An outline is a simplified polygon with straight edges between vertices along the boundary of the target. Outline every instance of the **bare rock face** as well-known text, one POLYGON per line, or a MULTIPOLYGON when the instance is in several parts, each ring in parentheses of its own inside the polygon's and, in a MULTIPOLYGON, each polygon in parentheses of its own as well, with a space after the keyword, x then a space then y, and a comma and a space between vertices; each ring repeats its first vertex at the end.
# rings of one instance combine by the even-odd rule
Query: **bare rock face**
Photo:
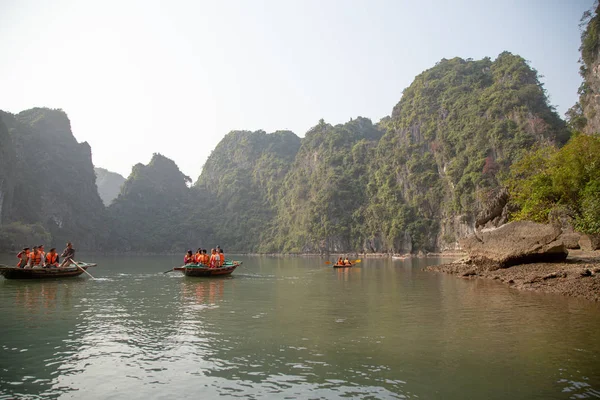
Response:
POLYGON ((579 239, 579 245, 581 249, 581 250, 588 251, 592 251, 600 249, 600 235, 596 235, 582 234, 579 239))
POLYGON ((560 239, 561 229, 555 226, 523 221, 509 223, 497 229, 485 231, 480 234, 468 237, 460 241, 462 249, 468 253, 470 259, 474 264, 485 267, 490 270, 509 267, 513 265, 537 262, 557 262, 566 259, 568 252, 564 244, 560 239))

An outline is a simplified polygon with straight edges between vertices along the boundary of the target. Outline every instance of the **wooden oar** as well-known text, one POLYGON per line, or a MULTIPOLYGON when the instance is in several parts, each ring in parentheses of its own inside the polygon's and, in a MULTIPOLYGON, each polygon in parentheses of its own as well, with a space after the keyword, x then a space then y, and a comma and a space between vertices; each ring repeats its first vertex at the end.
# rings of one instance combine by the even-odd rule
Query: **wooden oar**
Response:
POLYGON ((162 273, 165 274, 171 272, 175 271, 174 270, 173 268, 169 270, 162 273))
POLYGON ((86 269, 85 269, 78 265, 78 264, 75 260, 71 259, 71 263, 72 262, 80 269, 88 275, 93 279, 95 279, 91 274, 86 271, 86 269))

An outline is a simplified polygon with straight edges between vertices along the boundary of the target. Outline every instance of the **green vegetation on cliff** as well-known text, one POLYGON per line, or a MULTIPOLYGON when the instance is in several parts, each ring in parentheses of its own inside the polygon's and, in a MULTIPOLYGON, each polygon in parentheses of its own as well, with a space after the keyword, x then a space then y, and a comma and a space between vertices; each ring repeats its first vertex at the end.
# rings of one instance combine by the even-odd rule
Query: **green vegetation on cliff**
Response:
POLYGON ((138 164, 134 166, 119 195, 108 208, 108 221, 110 225, 110 236, 107 247, 113 251, 133 251, 156 252, 181 251, 192 243, 195 235, 194 228, 195 224, 189 218, 188 206, 190 202, 187 184, 191 182, 190 178, 184 175, 173 161, 159 154, 154 154, 148 165, 138 164))
POLYGON ((263 131, 233 131, 226 135, 209 157, 198 180, 193 189, 194 202, 192 218, 198 221, 206 241, 217 241, 222 245, 240 251, 258 251, 260 245, 268 240, 276 213, 276 203, 280 196, 281 185, 300 147, 300 140, 294 133, 287 131, 279 131, 268 134, 263 131))
POLYGON ((455 247, 458 239, 470 233, 487 202, 501 190, 500 177, 507 175, 512 164, 526 154, 510 175, 511 189, 521 211, 514 217, 546 220, 555 204, 570 209, 579 228, 587 232, 597 231, 599 185, 578 158, 581 146, 596 149, 595 144, 573 141, 562 153, 555 149, 567 142, 570 131, 549 104, 537 74, 523 58, 504 51, 496 60, 445 59, 415 78, 389 116, 377 124, 360 117, 336 126, 321 121, 301 139, 291 132, 235 131, 228 133, 210 155, 197 182, 190 188, 191 179, 183 174, 172 160, 156 153, 148 165, 136 164, 126 182, 101 169, 93 170, 89 145, 76 143, 67 118, 61 110, 33 109, 16 115, 1 113, 0 135, 0 239, 14 247, 46 238, 53 243, 75 238, 85 247, 115 251, 168 252, 219 244, 229 251, 252 252, 345 252, 356 251, 401 252, 433 251, 455 247), (570 168, 585 177, 578 181, 565 170, 570 168), (98 192, 102 193, 108 208, 103 208, 98 192), (514 180, 524 174, 521 188, 514 180))
POLYGON ((592 9, 584 13, 580 23, 581 31, 581 45, 579 49, 581 53, 580 64, 580 71, 583 81, 579 89, 579 102, 572 107, 567 113, 568 122, 572 129, 589 134, 600 133, 600 78, 597 73, 600 63, 599 54, 600 56, 600 6, 597 1, 592 9))
MULTIPOLYGON (((78 143, 71 132, 70 122, 64 111, 41 108, 34 108, 15 115, 0 111, 0 116, 10 136, 10 141, 0 141, 2 152, 6 151, 13 154, 10 173, 10 186, 4 196, 2 207, 2 246, 12 248, 35 244, 36 238, 48 238, 47 244, 62 246, 65 241, 77 239, 79 245, 88 248, 99 248, 104 239, 104 207, 97 192, 91 156, 91 149, 87 143, 78 143), (31 239, 23 242, 29 231, 31 239)), ((5 130, 0 126, 0 134, 5 130)))
POLYGON ((381 238, 384 249, 393 251, 432 250, 452 245, 460 229, 457 225, 472 226, 485 201, 494 195, 499 186, 497 175, 505 171, 526 150, 537 143, 554 142, 562 145, 568 138, 569 134, 564 123, 548 103, 546 95, 535 71, 520 57, 504 52, 494 62, 488 58, 478 61, 460 59, 444 60, 415 78, 394 110, 386 133, 379 143, 373 165, 373 179, 368 186, 370 203, 366 206, 367 236, 381 238), (401 243, 412 242, 411 248, 401 243))
POLYGON ((341 251, 360 248, 360 237, 357 212, 367 200, 364 189, 368 181, 367 165, 372 156, 372 150, 382 133, 367 119, 360 117, 345 124, 333 126, 321 120, 318 125, 307 132, 289 173, 285 179, 278 206, 278 216, 273 230, 274 238, 261 246, 263 251, 308 252, 341 251))
POLYGON ((557 217, 568 217, 573 223, 575 228, 582 233, 600 234, 600 137, 580 134, 572 138, 561 150, 553 146, 546 146, 530 151, 512 167, 506 183, 509 188, 512 201, 518 210, 511 217, 516 220, 529 220, 546 223, 551 222, 557 217))

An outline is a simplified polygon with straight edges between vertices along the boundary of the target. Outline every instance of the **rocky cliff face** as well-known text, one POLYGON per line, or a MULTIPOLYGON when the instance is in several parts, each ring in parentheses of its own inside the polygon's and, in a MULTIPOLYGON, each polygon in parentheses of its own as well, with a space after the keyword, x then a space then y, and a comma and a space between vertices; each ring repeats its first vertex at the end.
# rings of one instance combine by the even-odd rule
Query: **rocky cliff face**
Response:
POLYGON ((0 226, 7 217, 8 219, 9 207, 12 202, 12 196, 15 184, 15 178, 14 174, 15 162, 14 147, 12 143, 12 140, 5 125, 0 116, 0 226))
POLYGON ((197 205, 194 209, 194 218, 203 221, 209 228, 205 236, 238 251, 270 251, 276 207, 283 181, 287 174, 300 146, 300 139, 294 133, 287 131, 280 131, 268 134, 263 131, 232 131, 217 146, 205 164, 203 171, 193 189, 193 196, 197 205))
POLYGON ((187 185, 191 182, 190 178, 184 175, 173 161, 159 154, 155 154, 147 165, 138 164, 133 167, 130 175, 125 182, 119 195, 107 209, 110 226, 110 237, 107 242, 107 251, 124 251, 163 252, 182 251, 194 241, 197 234, 197 227, 201 226, 200 221, 194 221, 190 216, 190 191, 187 185))
MULTIPOLYGON (((76 240, 80 248, 96 248, 102 240, 105 227, 103 217, 104 208, 97 192, 91 156, 91 149, 87 143, 78 143, 71 131, 69 119, 63 111, 40 108, 34 108, 15 115, 1 112, 0 116, 6 125, 13 147, 14 155, 13 168, 10 173, 14 188, 10 199, 4 194, 2 223, 38 224, 51 234, 53 245, 62 246, 66 240, 76 240)), ((16 244, 17 246, 30 243, 16 244)))
POLYGON ((124 177, 117 173, 109 171, 103 168, 96 167, 94 169, 96 176, 96 183, 98 188, 98 192, 105 206, 109 206, 116 197, 118 196, 125 181, 124 177))
POLYGON ((598 13, 600 9, 598 4, 596 8, 585 13, 582 19, 582 26, 584 26, 581 38, 581 57, 580 61, 581 65, 580 72, 583 78, 583 82, 579 90, 580 96, 579 104, 569 111, 572 112, 571 119, 574 123, 574 127, 588 134, 593 134, 600 133, 600 16, 598 13))
POLYGON ((334 126, 322 121, 307 133, 290 170, 284 181, 280 199, 278 204, 277 227, 275 238, 272 243, 277 251, 321 253, 346 251, 360 247, 362 222, 360 211, 367 200, 365 196, 369 173, 368 164, 373 156, 373 150, 382 133, 370 120, 360 117, 347 123, 334 126))
POLYGON ((368 233, 371 237, 381 238, 382 251, 406 252, 411 241, 413 250, 431 251, 456 248, 458 239, 472 232, 478 215, 499 192, 498 173, 505 171, 522 152, 537 143, 548 142, 564 143, 570 137, 565 125, 549 105, 536 73, 523 58, 504 52, 494 62, 488 58, 479 61, 456 59, 442 61, 416 78, 393 111, 386 135, 379 142, 373 175, 368 233))

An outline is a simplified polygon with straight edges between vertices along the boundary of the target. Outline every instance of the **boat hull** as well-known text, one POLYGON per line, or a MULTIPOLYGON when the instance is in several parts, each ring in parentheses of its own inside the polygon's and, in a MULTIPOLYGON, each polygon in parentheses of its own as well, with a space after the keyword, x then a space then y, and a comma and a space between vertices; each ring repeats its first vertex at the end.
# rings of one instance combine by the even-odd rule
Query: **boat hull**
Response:
POLYGON ((333 268, 350 268, 354 266, 352 265, 339 265, 335 264, 334 266, 333 264, 333 268))
POLYGON ((73 266, 61 268, 21 268, 4 266, 0 266, 0 274, 7 279, 47 279, 58 278, 75 277, 84 273, 84 270, 88 268, 91 264, 85 265, 79 268, 73 266))
POLYGON ((224 266, 216 268, 211 268, 205 265, 201 264, 192 264, 174 268, 175 271, 179 271, 183 272, 185 276, 196 277, 213 277, 230 275, 242 262, 236 262, 226 263, 224 266))

